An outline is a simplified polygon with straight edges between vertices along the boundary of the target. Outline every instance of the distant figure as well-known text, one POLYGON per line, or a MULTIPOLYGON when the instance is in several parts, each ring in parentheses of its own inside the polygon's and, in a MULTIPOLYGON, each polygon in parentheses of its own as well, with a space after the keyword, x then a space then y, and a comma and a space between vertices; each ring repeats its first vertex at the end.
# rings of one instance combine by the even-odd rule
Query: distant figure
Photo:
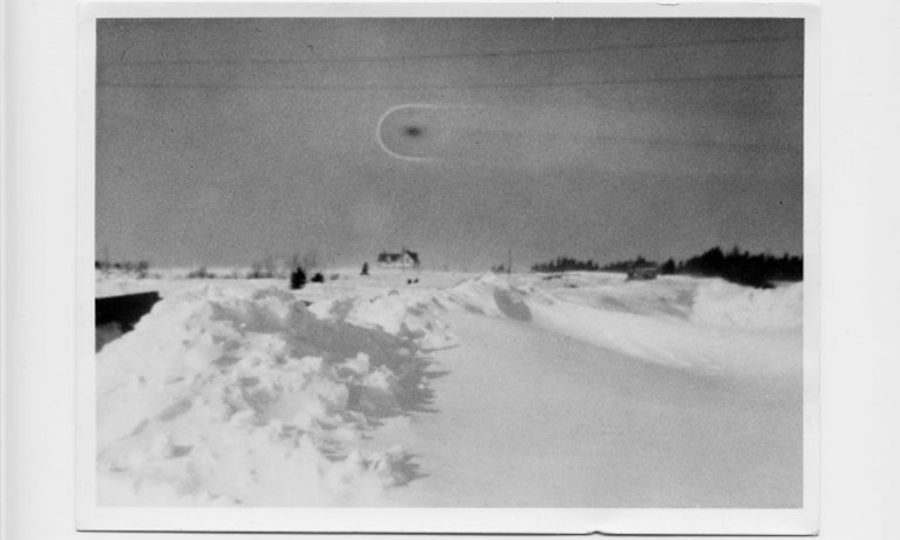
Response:
POLYGON ((370 275, 369 274, 369 266, 367 262, 364 262, 363 267, 362 265, 361 275, 366 276, 370 275))
POLYGON ((324 280, 324 275, 321 273, 316 273, 311 280, 311 282, 316 283, 324 283, 325 279, 324 280))
POLYGON ((302 268, 298 266, 292 272, 290 278, 290 286, 291 290, 295 290, 302 289, 305 285, 307 280, 306 275, 302 268))

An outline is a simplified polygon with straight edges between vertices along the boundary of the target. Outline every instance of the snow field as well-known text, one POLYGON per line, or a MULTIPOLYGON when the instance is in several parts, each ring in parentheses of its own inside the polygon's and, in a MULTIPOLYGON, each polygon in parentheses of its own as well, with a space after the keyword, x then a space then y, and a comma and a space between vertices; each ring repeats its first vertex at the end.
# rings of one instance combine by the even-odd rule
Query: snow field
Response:
MULTIPOLYGON (((714 506, 794 504, 798 477, 802 324, 802 283, 759 292, 713 279, 666 277, 646 282, 626 282, 621 275, 599 273, 486 275, 421 272, 421 285, 407 285, 407 274, 384 272, 362 277, 349 270, 336 280, 288 292, 285 283, 235 280, 171 281, 163 289, 163 300, 129 333, 105 346, 97 355, 98 410, 97 429, 100 504, 129 505, 358 506, 362 505, 513 506, 670 505, 685 501, 714 506), (522 474, 513 477, 502 472, 512 465, 522 474), (754 487, 745 494, 733 485, 754 487)), ((117 289, 129 292, 144 284, 117 283, 117 289)))

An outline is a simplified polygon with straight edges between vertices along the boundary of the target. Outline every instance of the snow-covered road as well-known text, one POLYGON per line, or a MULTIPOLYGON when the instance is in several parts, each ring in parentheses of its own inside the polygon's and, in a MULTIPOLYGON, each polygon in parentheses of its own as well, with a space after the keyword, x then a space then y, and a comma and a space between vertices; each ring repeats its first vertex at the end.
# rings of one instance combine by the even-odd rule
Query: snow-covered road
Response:
POLYGON ((409 430, 387 430, 386 439, 403 439, 404 447, 419 457, 423 478, 396 494, 395 504, 421 506, 648 507, 786 507, 800 504, 801 421, 799 403, 799 369, 793 373, 794 380, 762 395, 750 380, 695 375, 676 368, 658 366, 547 331, 536 331, 523 322, 459 313, 449 318, 463 345, 440 353, 436 369, 446 366, 446 375, 434 381, 437 413, 416 415, 409 430))

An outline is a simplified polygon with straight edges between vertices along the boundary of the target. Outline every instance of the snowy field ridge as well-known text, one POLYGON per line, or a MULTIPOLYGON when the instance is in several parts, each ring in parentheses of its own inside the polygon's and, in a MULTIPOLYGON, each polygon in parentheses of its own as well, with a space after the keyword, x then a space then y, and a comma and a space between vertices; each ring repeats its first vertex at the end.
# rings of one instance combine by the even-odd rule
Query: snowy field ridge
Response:
POLYGON ((650 281, 627 282, 622 275, 594 272, 574 272, 565 274, 542 274, 516 275, 509 279, 505 276, 489 273, 466 280, 449 290, 449 296, 458 303, 476 312, 495 315, 502 314, 496 293, 500 291, 532 304, 553 305, 561 301, 584 305, 600 311, 631 314, 670 320, 684 320, 704 326, 756 330, 783 330, 802 326, 802 283, 789 284, 773 289, 756 289, 727 282, 718 278, 694 278, 678 276, 669 276, 650 281))
POLYGON ((780 360, 780 343, 773 350, 769 345, 778 341, 778 334, 793 333, 802 327, 802 283, 797 283, 775 290, 758 290, 728 283, 718 279, 667 278, 644 282, 625 282, 620 277, 594 273, 574 273, 540 278, 524 275, 511 280, 491 273, 464 282, 447 291, 447 297, 470 312, 492 316, 500 316, 531 324, 535 327, 629 355, 634 358, 674 367, 717 371, 758 367, 762 364, 777 364, 780 360), (736 345, 749 342, 759 332, 775 334, 775 340, 758 340, 759 346, 741 355, 736 345), (726 362, 726 358, 735 358, 738 362, 726 362))

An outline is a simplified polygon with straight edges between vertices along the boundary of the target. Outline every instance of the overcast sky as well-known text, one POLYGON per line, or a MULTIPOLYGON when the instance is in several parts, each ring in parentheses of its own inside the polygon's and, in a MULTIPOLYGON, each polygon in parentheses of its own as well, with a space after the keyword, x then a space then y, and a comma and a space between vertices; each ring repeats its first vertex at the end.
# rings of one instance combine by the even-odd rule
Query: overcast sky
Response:
POLYGON ((561 255, 607 262, 641 255, 656 259, 688 257, 716 245, 760 251, 802 253, 802 188, 803 24, 801 20, 747 19, 319 19, 143 20, 98 21, 96 226, 98 258, 107 252, 113 260, 149 259, 155 266, 248 265, 254 260, 315 249, 330 264, 360 264, 384 249, 396 251, 403 245, 420 252, 424 266, 479 269, 504 261, 508 247, 522 266, 561 255))

